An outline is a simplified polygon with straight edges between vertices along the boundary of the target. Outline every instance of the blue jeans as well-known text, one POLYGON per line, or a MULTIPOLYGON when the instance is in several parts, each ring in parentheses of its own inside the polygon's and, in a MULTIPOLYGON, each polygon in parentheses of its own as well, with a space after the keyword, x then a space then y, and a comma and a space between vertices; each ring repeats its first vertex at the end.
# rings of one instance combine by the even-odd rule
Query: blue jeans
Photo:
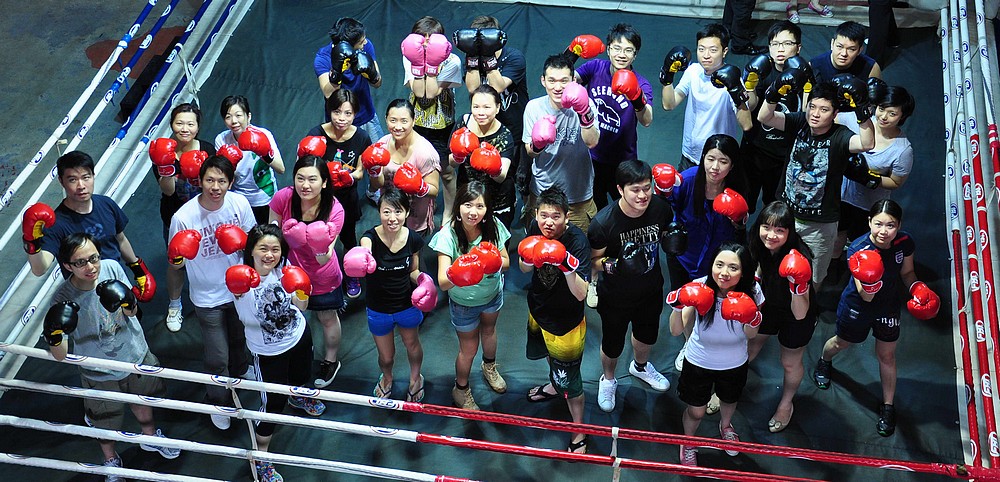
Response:
POLYGON ((466 306, 456 303, 452 300, 449 300, 449 308, 453 327, 459 332, 470 332, 478 328, 480 321, 480 315, 484 313, 496 313, 502 308, 504 299, 502 289, 492 300, 485 304, 473 307, 466 306))

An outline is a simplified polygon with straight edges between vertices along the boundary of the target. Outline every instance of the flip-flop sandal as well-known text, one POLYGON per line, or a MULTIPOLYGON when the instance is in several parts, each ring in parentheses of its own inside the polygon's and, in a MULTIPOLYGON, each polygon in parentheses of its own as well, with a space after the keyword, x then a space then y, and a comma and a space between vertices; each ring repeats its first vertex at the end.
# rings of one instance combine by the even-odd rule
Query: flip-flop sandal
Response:
POLYGON ((383 375, 380 374, 379 379, 373 391, 373 396, 377 398, 381 398, 386 399, 391 397, 392 388, 391 385, 387 388, 383 388, 382 385, 383 375))
POLYGON ((567 451, 571 453, 575 453, 586 454, 587 452, 589 437, 585 436, 584 438, 577 442, 571 442, 568 447, 567 451), (580 449, 584 449, 581 452, 580 449))
POLYGON ((531 388, 527 393, 527 400, 533 403, 537 403, 549 401, 560 397, 559 393, 549 393, 544 391, 544 388, 550 384, 544 384, 531 388))
POLYGON ((777 433, 783 431, 789 424, 793 414, 794 414, 794 406, 789 413, 788 419, 783 422, 776 419, 772 417, 768 423, 768 428, 771 433, 777 433))
POLYGON ((414 392, 408 392, 406 398, 406 402, 413 402, 418 403, 422 401, 424 397, 424 378, 421 374, 419 377, 420 384, 420 388, 414 392))

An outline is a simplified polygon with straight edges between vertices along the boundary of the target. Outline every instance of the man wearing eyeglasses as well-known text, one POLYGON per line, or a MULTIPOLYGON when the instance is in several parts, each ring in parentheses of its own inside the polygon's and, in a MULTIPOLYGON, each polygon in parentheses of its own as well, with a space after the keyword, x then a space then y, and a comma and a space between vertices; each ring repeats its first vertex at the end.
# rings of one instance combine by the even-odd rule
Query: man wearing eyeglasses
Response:
POLYGON ((652 108, 650 104, 653 98, 652 87, 648 80, 633 71, 632 67, 641 47, 641 35, 631 24, 620 23, 611 27, 606 39, 608 59, 592 58, 577 69, 575 75, 576 81, 588 89, 589 96, 597 104, 597 118, 600 135, 597 145, 589 150, 594 169, 594 200, 599 211, 608 204, 608 197, 615 201, 620 197, 615 182, 615 171, 620 162, 637 159, 637 123, 647 127, 652 123, 652 108))
MULTIPOLYGON (((741 145, 741 159, 744 163, 748 186, 747 201, 751 213, 755 212, 758 197, 762 192, 763 205, 765 206, 777 199, 776 194, 779 180, 782 176, 784 164, 788 157, 794 138, 794 134, 760 124, 757 118, 765 91, 785 69, 785 60, 799 54, 801 47, 801 28, 785 19, 772 25, 768 31, 768 47, 769 51, 767 55, 773 67, 768 75, 758 78, 756 85, 745 73, 744 77, 749 97, 748 104, 752 112, 752 128, 744 134, 741 145)), ((776 110, 783 113, 798 112, 801 108, 799 96, 785 96, 777 103, 776 110)), ((752 72, 761 62, 755 57, 747 65, 744 72, 752 72)))
MULTIPOLYGON (((150 352, 143 330, 136 317, 137 299, 130 290, 127 274, 115 260, 102 259, 96 239, 87 233, 72 233, 62 238, 57 250, 59 263, 70 275, 52 297, 53 304, 45 315, 42 337, 47 343, 54 358, 62 361, 70 351, 65 337, 73 341, 73 355, 108 359, 133 364, 159 365, 157 358, 150 352)), ((81 386, 85 388, 155 397, 164 396, 164 385, 160 378, 107 369, 81 367, 81 386)), ((89 425, 108 430, 121 430, 124 411, 123 404, 87 398, 84 402, 85 420, 89 425)), ((130 407, 144 434, 159 437, 165 436, 156 427, 151 407, 137 404, 130 407)), ((105 467, 122 467, 122 460, 116 452, 114 440, 99 440, 105 467)), ((157 452, 167 460, 180 456, 180 449, 140 444, 143 450, 157 452)), ((122 480, 109 475, 108 480, 122 480)))
MULTIPOLYGON (((94 237, 101 247, 100 252, 102 259, 117 260, 125 262, 136 278, 135 294, 141 302, 149 302, 155 293, 155 281, 143 262, 135 253, 124 231, 129 220, 125 213, 110 197, 94 194, 95 164, 91 156, 81 151, 71 151, 59 157, 56 163, 57 177, 65 192, 65 197, 54 210, 42 203, 31 206, 25 211, 22 222, 24 246, 32 273, 36 276, 43 276, 51 265, 63 239, 73 233, 86 233, 94 237)), ((63 268, 63 277, 67 279, 71 273, 63 268)))

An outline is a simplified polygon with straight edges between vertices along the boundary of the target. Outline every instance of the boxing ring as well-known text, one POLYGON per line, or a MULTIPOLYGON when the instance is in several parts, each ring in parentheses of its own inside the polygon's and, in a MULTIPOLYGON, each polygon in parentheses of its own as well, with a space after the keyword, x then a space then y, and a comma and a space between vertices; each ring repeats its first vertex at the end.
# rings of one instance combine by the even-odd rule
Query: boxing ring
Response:
MULTIPOLYGON (((474 412, 430 403, 401 402, 327 390, 313 390, 202 374, 195 371, 137 365, 71 356, 57 366, 46 350, 34 348, 50 293, 61 279, 55 271, 42 278, 30 277, 25 263, 0 297, 0 400, 6 405, 27 393, 48 398, 57 407, 75 403, 65 398, 92 398, 157 407, 163 413, 220 414, 246 421, 247 435, 253 440, 251 421, 262 420, 289 426, 278 431, 279 438, 297 437, 300 432, 333 432, 350 440, 368 437, 415 446, 388 445, 386 450, 407 454, 434 446, 449 448, 445 456, 457 461, 474 452, 497 454, 502 462, 531 457, 555 463, 544 467, 568 479, 580 479, 590 466, 604 466, 599 478, 643 480, 656 472, 732 480, 823 480, 828 465, 858 466, 873 478, 908 480, 909 474, 972 480, 1000 480, 1000 446, 996 426, 996 371, 1000 364, 994 341, 1000 338, 990 237, 997 234, 1000 167, 1000 148, 993 97, 996 66, 995 42, 987 28, 983 1, 965 2, 955 0, 941 13, 939 33, 944 91, 945 189, 952 295, 956 372, 964 460, 948 462, 872 456, 750 442, 724 443, 717 439, 598 423, 583 424, 497 411, 474 412), (232 391, 236 409, 176 399, 156 399, 35 381, 46 377, 21 372, 29 359, 33 370, 44 364, 70 371, 65 365, 104 367, 163 378, 186 386, 180 393, 189 394, 206 384, 224 385, 232 391), (675 463, 678 443, 720 450, 735 447, 743 454, 803 461, 803 465, 788 465, 788 472, 757 470, 752 463, 723 468, 682 466, 675 463), (264 413, 244 406, 245 394, 259 391, 307 396, 331 402, 331 409, 321 419, 264 413), (590 454, 575 454, 528 444, 552 433, 584 433, 601 440, 590 454), (407 429, 413 414, 425 419, 459 420, 445 431, 407 429), (342 409, 381 421, 382 425, 337 420, 342 409), (985 122, 989 151, 980 153, 980 118, 985 122), (654 446, 633 453, 637 443, 654 446), (502 426, 514 427, 514 433, 493 428, 502 426)), ((221 54, 252 7, 268 8, 267 2, 209 0, 200 5, 154 83, 102 153, 97 164, 98 191, 125 206, 150 177, 146 149, 149 140, 170 133, 164 119, 174 104, 200 98, 221 54)), ((456 481, 477 479, 506 480, 504 473, 484 475, 459 463, 436 464, 437 473, 400 466, 406 461, 390 458, 379 464, 349 462, 339 455, 310 451, 310 456, 260 451, 207 440, 214 437, 156 438, 0 412, 0 426, 50 434, 55 440, 100 439, 136 444, 153 442, 190 453, 245 461, 249 468, 256 459, 317 472, 319 480, 333 472, 365 478, 400 480, 456 481)), ((64 149, 77 147, 126 83, 129 74, 179 2, 171 0, 143 39, 135 36, 158 2, 149 1, 63 120, 0 198, 0 211, 22 211, 35 202, 57 203, 62 194, 53 183, 55 172, 52 152, 129 44, 139 41, 140 47, 64 149)), ((104 475, 113 474, 141 480, 216 480, 209 465, 195 475, 131 468, 108 468, 80 462, 87 459, 35 448, 18 453, 5 446, 0 462, 12 466, 104 475)), ((16 238, 18 225, 13 223, 0 237, 0 250, 17 260, 23 260, 16 238)), ((397 67, 399 55, 390 40, 380 41, 383 71, 397 67)), ((295 119, 264 104, 276 126, 286 121, 298 128, 317 119, 295 119)), ((379 14, 376 6, 361 10, 370 17, 379 14)), ((391 40, 398 31, 377 34, 391 40)), ((469 8, 458 15, 472 18, 469 8)))

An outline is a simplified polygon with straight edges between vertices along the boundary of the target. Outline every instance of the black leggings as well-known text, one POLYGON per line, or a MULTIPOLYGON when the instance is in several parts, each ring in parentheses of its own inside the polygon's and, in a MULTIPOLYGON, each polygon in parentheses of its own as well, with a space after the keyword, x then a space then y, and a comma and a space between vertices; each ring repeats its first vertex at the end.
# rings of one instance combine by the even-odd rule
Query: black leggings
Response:
MULTIPOLYGON (((265 382, 284 384, 297 387, 307 385, 311 376, 312 357, 313 346, 310 327, 306 326, 304 333, 298 342, 290 349, 278 355, 270 356, 254 354, 254 364, 261 380, 265 382)), ((287 402, 287 395, 265 392, 260 392, 262 410, 267 413, 278 414, 282 413, 287 402)), ((255 422, 255 433, 263 437, 272 436, 276 424, 267 422, 255 422)))
POLYGON ((617 201, 620 197, 617 188, 615 174, 618 164, 592 162, 594 171, 593 198, 598 210, 602 209, 608 205, 608 195, 612 201, 617 201))

